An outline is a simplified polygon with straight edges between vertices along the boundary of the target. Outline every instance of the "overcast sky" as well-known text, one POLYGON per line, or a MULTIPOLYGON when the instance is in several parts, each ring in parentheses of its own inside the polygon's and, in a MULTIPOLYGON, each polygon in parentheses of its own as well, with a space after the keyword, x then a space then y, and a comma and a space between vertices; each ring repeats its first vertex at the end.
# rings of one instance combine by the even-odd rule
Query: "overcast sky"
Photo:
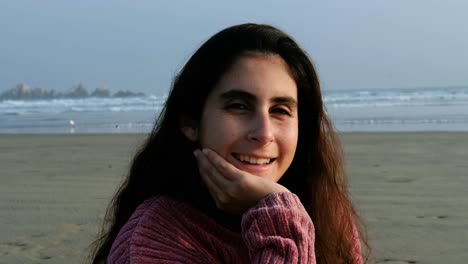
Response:
POLYGON ((125 89, 163 95, 168 89, 175 74, 198 46, 214 33, 230 25, 247 22, 269 23, 290 33, 309 54, 317 67, 324 89, 332 90, 345 89, 368 89, 453 86, 468 86, 468 0, 370 0, 276 1, 272 0, 252 1, 243 0, 229 1, 210 0, 206 1, 160 1, 82 0, 78 1, 50 0, 17 0, 0 2, 0 92, 12 88, 15 84, 24 82, 33 87, 44 87, 49 89, 66 90, 81 82, 89 90, 105 85, 113 91, 125 89))

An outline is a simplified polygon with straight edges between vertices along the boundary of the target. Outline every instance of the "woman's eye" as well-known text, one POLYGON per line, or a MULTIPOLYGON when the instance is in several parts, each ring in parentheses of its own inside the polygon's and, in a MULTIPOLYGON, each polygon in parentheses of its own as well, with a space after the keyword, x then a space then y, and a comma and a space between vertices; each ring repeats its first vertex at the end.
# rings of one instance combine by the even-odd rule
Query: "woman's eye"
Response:
POLYGON ((242 103, 232 103, 226 106, 227 109, 231 109, 242 110, 246 110, 248 109, 247 105, 246 105, 242 103))
POLYGON ((274 113, 284 115, 290 115, 290 112, 288 110, 281 108, 276 108, 271 111, 274 113))

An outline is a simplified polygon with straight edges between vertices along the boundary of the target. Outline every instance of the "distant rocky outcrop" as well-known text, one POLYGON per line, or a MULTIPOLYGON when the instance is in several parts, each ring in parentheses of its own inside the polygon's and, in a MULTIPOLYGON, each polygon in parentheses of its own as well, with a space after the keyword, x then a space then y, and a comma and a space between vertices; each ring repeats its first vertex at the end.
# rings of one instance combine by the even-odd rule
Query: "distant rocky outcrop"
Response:
POLYGON ((109 89, 105 87, 98 87, 92 92, 90 96, 93 97, 99 97, 104 98, 111 97, 111 93, 109 89))
POLYGON ((3 100, 19 100, 42 99, 50 99, 55 97, 55 92, 53 91, 48 91, 47 89, 43 88, 35 88, 31 89, 29 85, 25 84, 18 84, 13 88, 4 92, 0 95, 0 99, 3 100))
POLYGON ((64 97, 67 98, 84 98, 89 97, 89 94, 82 84, 80 84, 78 85, 73 87, 68 93, 64 94, 64 97))
POLYGON ((89 93, 81 83, 73 87, 68 91, 64 93, 57 92, 54 90, 49 90, 45 88, 32 88, 26 84, 17 84, 16 86, 0 94, 0 100, 34 100, 57 99, 69 98, 70 99, 76 99, 93 97, 104 98, 109 98, 113 97, 117 98, 136 97, 142 97, 147 96, 143 93, 139 92, 134 92, 126 90, 122 90, 118 91, 112 95, 110 89, 106 87, 99 87, 95 89, 92 93, 89 93))
POLYGON ((126 90, 128 91, 119 91, 114 94, 114 97, 140 97, 144 96, 144 94, 140 92, 136 92, 138 93, 133 92, 126 90))

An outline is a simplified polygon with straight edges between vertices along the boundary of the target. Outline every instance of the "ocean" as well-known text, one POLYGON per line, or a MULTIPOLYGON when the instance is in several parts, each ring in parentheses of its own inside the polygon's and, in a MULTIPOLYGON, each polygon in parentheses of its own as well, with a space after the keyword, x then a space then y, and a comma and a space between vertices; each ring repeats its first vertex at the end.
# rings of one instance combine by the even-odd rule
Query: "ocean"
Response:
MULTIPOLYGON (((327 111, 331 118, 336 129, 340 132, 381 132, 410 131, 468 131, 468 87, 443 87, 441 88, 423 88, 405 89, 325 91, 323 95, 327 111)), ((8 100, 0 101, 0 134, 45 134, 94 133, 146 133, 150 132, 166 98, 165 96, 150 96, 134 98, 96 98, 74 99, 34 100, 23 101, 19 100, 8 100)))

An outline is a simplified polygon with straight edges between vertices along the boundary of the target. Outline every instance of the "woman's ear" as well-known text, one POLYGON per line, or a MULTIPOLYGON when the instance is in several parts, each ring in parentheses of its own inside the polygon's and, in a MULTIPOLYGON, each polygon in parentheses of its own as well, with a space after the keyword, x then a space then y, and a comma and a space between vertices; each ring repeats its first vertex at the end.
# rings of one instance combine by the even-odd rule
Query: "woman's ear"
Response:
POLYGON ((183 133, 189 140, 194 142, 198 140, 198 129, 194 127, 190 126, 182 126, 181 129, 183 133))
POLYGON ((189 140, 194 142, 197 141, 198 141, 198 127, 196 123, 196 122, 193 121, 186 117, 182 117, 181 119, 180 117, 180 127, 182 132, 189 140))

